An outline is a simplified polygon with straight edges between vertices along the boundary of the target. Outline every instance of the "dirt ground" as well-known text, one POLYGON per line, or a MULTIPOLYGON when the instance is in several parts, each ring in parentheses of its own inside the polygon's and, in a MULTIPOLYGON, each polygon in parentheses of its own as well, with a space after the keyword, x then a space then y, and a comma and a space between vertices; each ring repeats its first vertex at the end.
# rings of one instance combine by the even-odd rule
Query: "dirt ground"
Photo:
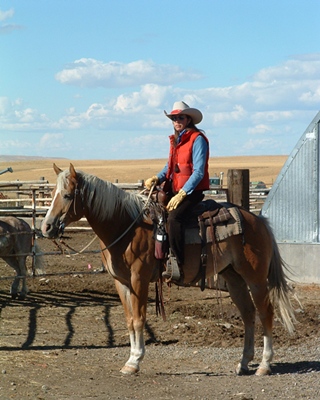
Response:
MULTIPOLYGON (((260 322, 257 320, 256 343, 256 357, 250 366, 252 375, 236 377, 234 371, 242 352, 243 328, 239 313, 226 293, 207 289, 202 292, 197 288, 183 288, 164 286, 166 321, 156 315, 154 285, 150 286, 147 324, 145 329, 146 353, 140 373, 135 376, 123 376, 119 371, 129 357, 129 340, 122 308, 111 277, 106 273, 102 273, 97 239, 82 253, 74 255, 62 244, 63 254, 54 255, 59 249, 50 239, 37 239, 42 251, 50 254, 44 256, 46 275, 27 279, 30 293, 26 300, 12 300, 9 294, 13 271, 0 259, 0 400, 15 399, 73 400, 78 399, 224 399, 229 400, 320 399, 320 287, 316 285, 294 285, 303 307, 293 300, 299 322, 295 336, 290 338, 277 319, 274 328, 274 351, 273 375, 266 377, 253 376, 262 355, 262 335, 260 322)), ((163 166, 165 160, 109 161, 72 161, 77 168, 111 181, 132 182, 150 177, 163 166)), ((217 158, 210 160, 210 176, 231 169, 250 168, 250 180, 261 180, 271 186, 286 160, 286 156, 250 157, 217 158)), ((13 180, 36 180, 43 176, 51 183, 56 183, 52 167, 53 160, 63 169, 69 165, 70 160, 30 159, 6 159, 0 156, 0 169, 11 166, 15 172, 2 175, 0 181, 13 180)), ((78 253, 94 238, 94 233, 68 230, 64 242, 78 253)))
MULTIPOLYGON (((115 290, 113 281, 108 274, 99 272, 101 268, 100 254, 94 253, 72 255, 69 249, 60 243, 65 254, 44 256, 47 275, 28 279, 28 285, 31 292, 25 301, 12 300, 9 294, 10 279, 0 279, 1 320, 0 325, 0 399, 151 399, 315 399, 320 398, 320 335, 319 331, 320 315, 320 287, 315 285, 294 285, 303 307, 294 301, 298 321, 297 332, 290 338, 279 322, 275 320, 274 337, 275 354, 272 375, 267 377, 257 377, 253 375, 261 358, 262 334, 260 324, 257 320, 256 345, 256 357, 251 366, 252 376, 235 377, 234 370, 241 356, 243 335, 242 323, 237 310, 226 293, 208 289, 202 292, 199 288, 164 287, 167 322, 156 315, 154 286, 150 285, 148 319, 145 331, 146 354, 138 376, 123 376, 119 371, 129 357, 129 339, 120 302, 115 290)), ((67 231, 63 240, 73 250, 80 252, 94 237, 93 232, 81 232, 67 231)), ((56 244, 47 239, 38 239, 42 252, 53 253, 58 250, 56 244)), ((1 277, 12 276, 12 270, 1 261, 0 270, 1 277)), ((86 251, 98 251, 98 242, 94 241, 86 251)))

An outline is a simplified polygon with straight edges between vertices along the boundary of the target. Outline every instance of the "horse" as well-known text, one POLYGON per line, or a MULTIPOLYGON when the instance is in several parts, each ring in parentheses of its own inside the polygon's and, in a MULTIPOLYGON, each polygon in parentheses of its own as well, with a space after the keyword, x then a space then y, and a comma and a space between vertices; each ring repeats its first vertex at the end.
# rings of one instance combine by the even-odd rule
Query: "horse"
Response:
MULTIPOLYGON (((11 297, 14 299, 18 298, 22 300, 26 298, 28 291, 26 279, 27 272, 26 265, 27 256, 33 251, 33 233, 31 228, 27 222, 22 219, 11 216, 8 217, 1 217, 0 222, 0 257, 11 267, 15 270, 16 274, 10 289, 11 297), (21 290, 19 294, 19 291, 20 282, 21 284, 21 290)), ((42 256, 38 254, 40 250, 39 246, 35 243, 34 245, 35 257, 34 265, 36 273, 41 274, 43 270, 42 256)))
MULTIPOLYGON (((84 216, 100 240, 102 262, 115 281, 115 285, 123 306, 130 339, 130 356, 120 371, 124 374, 136 374, 139 370, 141 361, 145 354, 144 329, 145 325, 149 283, 159 280, 160 273, 155 256, 155 245, 153 221, 148 210, 151 205, 146 195, 127 192, 107 181, 81 171, 76 171, 72 163, 65 171, 53 164, 57 179, 52 195, 52 201, 41 226, 43 236, 51 239, 56 238, 63 232, 64 227, 84 216)), ((234 235, 214 245, 207 245, 207 277, 213 276, 218 271, 226 281, 231 298, 239 310, 244 324, 244 345, 241 359, 235 370, 238 375, 249 374, 248 364, 254 358, 254 338, 255 314, 257 309, 263 328, 264 345, 262 360, 256 371, 256 375, 267 375, 271 373, 271 363, 273 355, 272 332, 274 307, 278 306, 283 324, 290 333, 294 332, 296 319, 289 295, 291 290, 286 280, 285 265, 280 255, 272 230, 265 218, 257 216, 240 207, 244 228, 244 235, 234 235)), ((201 252, 201 245, 185 244, 185 263, 182 267, 185 285, 195 280, 197 274, 201 252)))

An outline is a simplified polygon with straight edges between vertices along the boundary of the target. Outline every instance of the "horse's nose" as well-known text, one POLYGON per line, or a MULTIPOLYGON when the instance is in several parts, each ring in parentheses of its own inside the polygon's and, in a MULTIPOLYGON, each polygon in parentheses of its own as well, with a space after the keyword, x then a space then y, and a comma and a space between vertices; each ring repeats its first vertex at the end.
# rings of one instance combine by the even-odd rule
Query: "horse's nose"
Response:
POLYGON ((43 235, 43 236, 47 237, 48 235, 47 233, 50 228, 50 224, 49 226, 45 221, 44 219, 41 223, 41 231, 43 235))
POLYGON ((47 222, 45 218, 41 223, 41 231, 44 237, 51 237, 53 232, 53 225, 47 222))

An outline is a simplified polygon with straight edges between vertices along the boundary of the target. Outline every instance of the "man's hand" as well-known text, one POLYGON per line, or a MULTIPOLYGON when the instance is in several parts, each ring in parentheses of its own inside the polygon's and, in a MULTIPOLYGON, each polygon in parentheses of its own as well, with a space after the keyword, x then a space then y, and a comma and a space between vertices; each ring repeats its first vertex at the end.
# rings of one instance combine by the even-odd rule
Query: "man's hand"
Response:
POLYGON ((145 186, 148 190, 152 190, 150 189, 155 186, 159 183, 159 178, 156 176, 152 176, 154 177, 148 178, 145 182, 145 186))
POLYGON ((181 190, 173 197, 171 199, 166 207, 169 212, 177 208, 187 195, 185 191, 183 189, 179 189, 181 190))

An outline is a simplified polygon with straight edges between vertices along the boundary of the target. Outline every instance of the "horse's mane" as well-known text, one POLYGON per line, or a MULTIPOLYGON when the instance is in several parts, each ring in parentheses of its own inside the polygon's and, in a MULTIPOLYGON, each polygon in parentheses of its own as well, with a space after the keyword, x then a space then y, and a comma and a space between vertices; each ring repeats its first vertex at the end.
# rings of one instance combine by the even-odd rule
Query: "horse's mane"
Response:
POLYGON ((77 171, 78 181, 80 177, 80 183, 79 188, 86 203, 92 213, 100 218, 111 218, 116 211, 119 217, 127 212, 131 218, 135 219, 143 211, 146 201, 145 196, 135 194, 127 192, 108 181, 105 181, 93 175, 88 174, 81 171, 77 171))

